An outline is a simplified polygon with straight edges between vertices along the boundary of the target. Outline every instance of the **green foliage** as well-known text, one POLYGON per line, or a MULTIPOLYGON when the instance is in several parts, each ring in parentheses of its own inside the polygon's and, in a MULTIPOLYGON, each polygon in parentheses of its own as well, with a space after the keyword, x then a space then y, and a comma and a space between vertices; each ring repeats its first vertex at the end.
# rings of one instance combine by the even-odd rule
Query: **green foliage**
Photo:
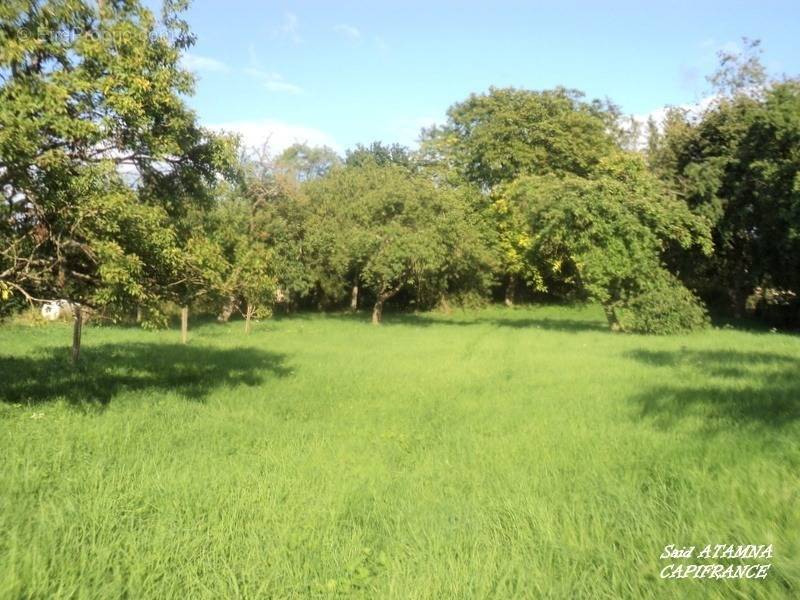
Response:
POLYGON ((708 257, 678 252, 671 261, 693 284, 711 294, 717 290, 726 295, 735 311, 742 311, 747 296, 758 286, 798 289, 800 268, 797 224, 800 211, 797 178, 800 171, 800 84, 792 80, 773 85, 756 97, 742 94, 720 101, 706 112, 697 124, 683 124, 677 132, 667 130, 664 141, 652 153, 655 161, 664 167, 659 171, 687 200, 693 211, 708 218, 712 222, 715 253, 708 257))
MULTIPOLYGON (((632 155, 620 154, 601 161, 591 179, 569 175, 520 178, 503 190, 503 197, 528 217, 528 234, 532 240, 526 257, 542 276, 543 281, 559 281, 576 287, 604 306, 612 328, 625 328, 617 312, 626 309, 631 310, 630 302, 647 291, 652 295, 651 285, 654 278, 664 277, 673 285, 681 287, 677 279, 668 278, 660 257, 667 243, 672 242, 686 248, 697 246, 706 251, 710 250, 708 224, 692 214, 684 204, 669 195, 647 171, 642 160, 632 155)), ((665 295, 663 303, 686 296, 681 291, 665 295)), ((670 308, 673 313, 684 310, 686 303, 682 301, 670 308)))
POLYGON ((760 58, 761 52, 761 41, 757 39, 753 40, 743 37, 742 41, 743 51, 732 52, 727 50, 718 51, 719 66, 716 71, 707 78, 718 95, 730 97, 741 95, 749 95, 758 94, 763 88, 768 80, 766 70, 760 58))
POLYGON ((610 132, 617 115, 608 105, 583 102, 581 93, 561 88, 540 92, 507 88, 491 88, 487 94, 470 96, 466 101, 453 105, 448 112, 448 121, 445 126, 428 131, 423 142, 423 164, 439 179, 453 182, 455 172, 459 179, 468 181, 485 192, 495 191, 483 216, 493 228, 492 243, 500 277, 508 282, 510 294, 519 280, 536 290, 541 291, 546 287, 540 270, 528 259, 532 242, 524 209, 507 200, 498 189, 521 177, 551 174, 567 174, 588 175, 602 158, 616 147, 616 141, 610 132))
POLYGON ((275 299, 277 286, 273 251, 266 242, 266 234, 258 228, 264 224, 261 213, 251 203, 244 187, 221 182, 216 189, 216 205, 206 215, 207 245, 213 261, 202 268, 201 272, 213 276, 202 287, 212 292, 212 307, 216 310, 221 305, 220 318, 225 321, 235 310, 261 318, 270 317, 275 299))
POLYGON ((276 290, 276 281, 272 271, 272 255, 266 248, 257 246, 243 246, 235 258, 234 275, 231 281, 234 289, 238 291, 246 305, 254 310, 254 315, 259 318, 266 318, 271 316, 276 290))
POLYGON ((487 190, 521 176, 560 173, 588 174, 602 157, 614 149, 614 140, 608 132, 608 114, 599 103, 585 103, 578 92, 561 88, 539 92, 510 88, 491 88, 487 94, 470 96, 466 101, 453 105, 448 111, 448 123, 429 132, 425 143, 470 181, 487 190))
POLYGON ((320 147, 312 147, 305 144, 294 144, 284 150, 276 160, 278 169, 299 182, 309 181, 324 176, 333 169, 341 166, 342 161, 335 151, 326 146, 320 147))
MULTIPOLYGON (((84 1, 45 0, 34 2, 12 0, 0 8, 0 184, 5 200, 0 211, 0 276, 6 288, 29 299, 63 297, 83 303, 119 306, 148 303, 174 283, 183 266, 181 247, 185 239, 178 223, 189 206, 198 203, 203 191, 224 168, 232 146, 200 129, 181 96, 192 93, 192 77, 179 67, 180 54, 193 41, 179 13, 185 2, 167 2, 160 22, 139 1, 97 3, 84 1), (131 176, 140 179, 138 190, 129 185, 131 176)), ((197 248, 184 248, 190 254, 197 248)))
POLYGON ((348 166, 354 167, 374 163, 380 166, 384 166, 392 164, 410 168, 414 166, 415 159, 410 150, 406 147, 399 144, 384 144, 380 142, 374 142, 367 146, 358 143, 355 148, 347 151, 345 162, 348 166))
POLYGON ((334 273, 337 281, 361 282, 371 291, 381 305, 405 288, 413 290, 421 302, 435 302, 455 284, 474 283, 490 259, 479 225, 479 217, 466 200, 467 190, 438 187, 425 177, 393 163, 380 164, 374 160, 338 171, 306 189, 314 204, 310 229, 313 233, 316 256, 322 259, 322 271, 334 273))
POLYGON ((531 259, 530 252, 533 244, 526 207, 520 203, 513 201, 520 197, 512 194, 508 196, 501 191, 493 202, 490 209, 490 219, 495 225, 497 235, 495 239, 502 270, 516 281, 522 279, 535 289, 540 290, 546 289, 541 273, 531 259))
POLYGON ((737 211, 753 213, 753 217, 738 227, 755 227, 756 233, 751 239, 754 269, 762 282, 780 288, 800 290, 800 81, 789 81, 775 86, 769 90, 738 150, 740 178, 732 202, 737 211))
POLYGON ((623 309, 619 311, 619 323, 623 330, 637 333, 652 334, 674 334, 703 329, 709 326, 709 317, 702 303, 677 278, 667 271, 661 269, 650 274, 650 277, 642 281, 638 292, 626 301, 623 309))
MULTIPOLYGON (((313 293, 315 281, 308 257, 309 251, 307 238, 311 233, 308 227, 309 210, 308 200, 295 172, 288 171, 282 161, 273 159, 265 148, 258 152, 247 155, 241 159, 242 187, 240 191, 243 203, 238 209, 240 214, 237 218, 247 230, 247 236, 251 244, 262 246, 271 256, 271 272, 278 290, 289 303, 294 304, 313 293)), ((323 178, 314 176, 303 179, 304 185, 323 178)), ((332 172, 339 171, 335 167, 332 172)))
POLYGON ((195 40, 182 16, 186 0, 167 0, 159 18, 141 1, 8 0, 0 9, 0 296, 4 312, 28 302, 64 297, 96 307, 113 320, 140 310, 148 325, 164 322, 163 301, 230 314, 238 306, 268 314, 277 297, 290 306, 339 306, 363 293, 380 308, 389 299, 422 309, 477 296, 491 297, 502 283, 510 295, 519 284, 559 297, 591 298, 603 303, 613 328, 674 330, 703 321, 697 301, 677 280, 704 293, 722 290, 739 306, 757 286, 785 298, 800 290, 800 182, 800 85, 795 81, 768 82, 759 58, 759 43, 745 40, 744 54, 720 54, 720 70, 709 79, 720 95, 698 121, 679 109, 670 110, 662 131, 652 122, 646 162, 620 149, 638 147, 640 130, 626 125, 619 108, 609 101, 586 101, 580 92, 559 87, 542 91, 495 87, 452 105, 445 124, 424 133, 420 152, 381 141, 349 150, 343 161, 331 148, 295 144, 274 158, 267 151, 245 154, 234 136, 205 132, 185 102, 195 83, 179 59, 195 40), (652 306, 669 306, 685 318, 657 320, 652 306))

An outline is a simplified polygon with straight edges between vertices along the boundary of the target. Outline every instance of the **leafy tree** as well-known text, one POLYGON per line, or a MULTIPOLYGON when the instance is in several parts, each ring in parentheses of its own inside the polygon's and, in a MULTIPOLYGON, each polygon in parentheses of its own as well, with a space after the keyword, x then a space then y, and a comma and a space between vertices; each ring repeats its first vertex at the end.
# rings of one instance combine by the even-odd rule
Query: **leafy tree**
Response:
POLYGON ((277 169, 285 173, 299 182, 309 181, 323 176, 333 169, 341 166, 342 160, 336 152, 327 146, 317 147, 312 147, 305 144, 294 144, 282 152, 275 161, 277 169))
POLYGON ((498 259, 502 267, 502 271, 507 274, 507 281, 505 293, 505 302, 506 306, 513 306, 515 299, 515 292, 520 281, 524 281, 535 289, 543 291, 546 289, 540 272, 531 261, 529 254, 533 245, 526 208, 519 203, 511 202, 502 192, 495 196, 491 205, 490 212, 491 221, 495 224, 497 236, 494 238, 498 252, 498 259))
MULTIPOLYGON (((579 92, 562 88, 540 92, 510 88, 491 88, 487 94, 474 95, 448 109, 448 122, 442 127, 434 127, 426 133, 422 149, 423 163, 444 165, 440 169, 432 168, 440 180, 453 182, 453 172, 485 192, 489 192, 520 177, 570 173, 582 176, 588 175, 602 158, 616 148, 624 132, 619 125, 619 110, 610 103, 585 102, 579 92)), ((530 248, 531 240, 526 229, 526 215, 520 213, 502 198, 495 195, 485 214, 494 229, 495 250, 505 287, 506 304, 513 305, 515 290, 523 282, 536 289, 544 289, 540 274, 525 257, 530 248)))
MULTIPOLYGON (((271 255, 271 272, 277 284, 276 294, 285 302, 292 305, 313 293, 315 282, 314 275, 308 265, 307 223, 309 208, 304 188, 293 173, 288 173, 270 154, 267 147, 241 157, 243 177, 243 192, 249 211, 248 222, 252 232, 251 237, 264 245, 271 255)), ((307 184, 320 178, 311 178, 307 184)))
POLYGON ((579 92, 562 88, 540 92, 510 88, 491 88, 487 94, 475 95, 449 108, 447 125, 429 130, 424 143, 452 164, 466 179, 487 190, 499 184, 508 183, 520 176, 559 173, 588 174, 601 158, 613 150, 615 144, 608 125, 617 118, 600 103, 586 103, 579 92))
POLYGON ((380 324, 385 303, 404 289, 414 290, 420 299, 431 296, 440 297, 454 282, 463 281, 468 271, 478 272, 488 256, 482 237, 477 230, 462 190, 436 187, 433 182, 391 162, 383 165, 370 161, 358 166, 345 168, 318 182, 307 191, 318 207, 319 217, 313 222, 330 249, 334 272, 348 274, 370 291, 375 300, 372 319, 374 324, 380 324))
POLYGON ((326 178, 307 186, 305 190, 311 201, 306 224, 307 260, 310 271, 314 274, 323 302, 334 305, 342 301, 349 288, 350 292, 350 308, 354 311, 358 309, 362 270, 369 256, 372 242, 370 229, 363 227, 363 219, 359 218, 358 212, 362 207, 358 203, 368 184, 361 169, 349 166, 326 178))
POLYGON ((677 184, 683 187, 689 203, 696 211, 709 215, 714 223, 714 239, 717 250, 711 260, 699 261, 690 255, 684 259, 694 265, 691 272, 696 278, 710 280, 726 292, 735 315, 743 312, 747 296, 759 285, 798 290, 797 234, 798 210, 797 174, 800 167, 796 145, 800 139, 800 120, 797 112, 800 105, 800 86, 794 81, 771 86, 762 101, 744 96, 721 103, 706 114, 683 149, 676 176, 677 184))
POLYGON ((414 165, 415 160, 412 152, 406 147, 400 144, 386 144, 376 141, 367 146, 359 144, 353 149, 347 151, 345 162, 348 166, 363 166, 364 164, 373 162, 380 166, 392 164, 410 168, 414 165))
POLYGON ((739 51, 733 51, 723 50, 718 53, 719 66, 715 72, 707 78, 720 98, 731 98, 743 95, 758 96, 767 84, 767 72, 760 58, 761 52, 761 42, 757 39, 753 40, 743 37, 742 42, 743 49, 739 51))
POLYGON ((240 297, 244 306, 245 326, 245 334, 250 332, 252 318, 266 318, 271 315, 275 297, 276 282, 272 272, 271 252, 261 244, 254 244, 245 242, 239 246, 233 262, 228 284, 234 293, 240 297))
POLYGON ((738 212, 752 214, 750 241, 752 245, 752 275, 762 285, 800 292, 800 81, 787 81, 771 88, 767 93, 738 149, 740 179, 730 203, 738 212))
POLYGON ((687 109, 678 107, 667 107, 663 121, 658 125, 651 117, 648 123, 648 133, 646 157, 651 170, 663 180, 671 185, 675 191, 681 193, 681 189, 676 187, 671 179, 681 159, 684 147, 693 135, 694 125, 687 109))
MULTIPOLYGON (((707 223, 691 213, 683 203, 663 191, 658 181, 649 174, 643 161, 634 155, 620 154, 603 160, 590 178, 551 175, 521 178, 508 186, 503 193, 508 202, 516 205, 527 214, 531 240, 529 259, 545 281, 561 280, 580 289, 590 298, 602 304, 611 328, 638 331, 661 331, 655 321, 644 317, 645 309, 656 300, 661 301, 660 310, 678 314, 688 311, 703 318, 696 300, 687 290, 664 295, 664 289, 674 289, 681 286, 666 270, 660 256, 669 241, 685 247, 699 246, 708 252, 710 247, 707 223)), ((665 321, 679 326, 697 324, 691 317, 685 323, 678 319, 665 321)))
POLYGON ((711 220, 715 252, 709 257, 693 252, 671 252, 670 263, 690 284, 700 289, 708 299, 726 300, 735 316, 743 314, 748 296, 759 286, 790 290, 799 289, 797 232, 798 212, 797 174, 800 169, 797 150, 800 133, 800 83, 791 80, 767 83, 763 68, 758 60, 758 42, 751 42, 742 55, 722 54, 720 70, 709 79, 717 86, 719 97, 696 121, 675 121, 651 149, 650 159, 660 176, 682 195, 693 211, 711 220))
POLYGON ((256 229, 257 220, 240 186, 233 187, 222 184, 219 191, 219 199, 213 214, 212 236, 221 249, 224 256, 226 269, 221 286, 224 306, 219 318, 225 322, 233 311, 238 310, 245 316, 245 332, 249 334, 252 318, 268 318, 272 313, 277 285, 273 272, 274 264, 272 252, 265 243, 264 235, 256 229))
POLYGON ((75 302, 79 319, 81 305, 151 303, 153 291, 174 273, 180 257, 168 219, 181 209, 163 195, 140 196, 129 184, 131 178, 154 179, 157 172, 186 185, 212 182, 226 153, 226 144, 200 128, 181 97, 192 92, 192 76, 180 68, 179 57, 194 42, 179 14, 186 2, 167 0, 160 22, 139 0, 101 3, 59 0, 11 0, 0 7, 0 185, 4 198, 0 244, 0 277, 4 288, 33 301, 66 296, 75 302))

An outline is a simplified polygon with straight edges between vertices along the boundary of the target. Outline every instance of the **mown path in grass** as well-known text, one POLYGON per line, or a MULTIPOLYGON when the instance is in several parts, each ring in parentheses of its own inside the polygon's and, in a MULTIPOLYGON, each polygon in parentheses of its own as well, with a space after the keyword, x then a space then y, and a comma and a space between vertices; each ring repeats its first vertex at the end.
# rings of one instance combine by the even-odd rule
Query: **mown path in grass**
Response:
POLYGON ((794 598, 800 596, 800 344, 799 336, 719 329, 685 336, 649 337, 610 334, 596 308, 537 307, 512 310, 498 308, 447 315, 388 315, 384 327, 371 327, 366 316, 300 315, 260 323, 247 338, 240 323, 195 326, 188 346, 180 346, 177 331, 147 332, 132 328, 87 328, 80 372, 67 366, 68 327, 0 327, 0 598, 40 597, 149 598, 294 597, 352 595, 368 598, 687 598, 794 598), (765 581, 662 580, 658 574, 670 561, 658 559, 666 545, 774 544, 774 558, 772 567, 765 581))

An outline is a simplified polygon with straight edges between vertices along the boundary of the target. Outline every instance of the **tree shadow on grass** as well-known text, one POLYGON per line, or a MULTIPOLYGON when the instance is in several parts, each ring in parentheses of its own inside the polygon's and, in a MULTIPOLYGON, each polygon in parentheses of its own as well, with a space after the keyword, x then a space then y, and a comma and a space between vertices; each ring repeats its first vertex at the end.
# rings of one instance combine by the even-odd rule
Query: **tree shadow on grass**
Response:
POLYGON ((88 345, 82 349, 80 365, 75 369, 70 365, 64 348, 50 349, 31 356, 0 356, 0 402, 15 403, 43 403, 61 398, 74 405, 94 404, 105 405, 120 393, 127 391, 144 392, 173 392, 192 400, 202 401, 213 389, 223 386, 258 385, 268 376, 283 377, 289 374, 284 355, 253 349, 222 349, 172 344, 144 343, 88 345))
MULTIPOLYGON (((523 329, 540 329, 567 332, 606 332, 611 333, 605 322, 601 321, 570 319, 550 318, 478 317, 470 319, 460 318, 456 316, 436 313, 416 313, 388 312, 384 314, 382 326, 405 326, 425 328, 435 326, 452 326, 465 327, 481 325, 488 325, 502 328, 523 329)), ((357 323, 370 324, 371 315, 366 312, 357 312, 325 313, 325 318, 357 323)), ((289 321, 293 319, 308 320, 314 317, 303 313, 292 314, 276 319, 289 321)))
POLYGON ((687 417, 698 416, 706 419, 709 427, 731 424, 759 424, 775 428, 788 425, 800 419, 800 357, 772 352, 752 352, 731 350, 719 351, 705 351, 687 350, 669 352, 664 351, 638 350, 628 353, 628 357, 649 365, 669 368, 671 372, 671 383, 654 386, 637 395, 634 400, 641 405, 641 416, 654 419, 661 428, 670 428, 687 417))
POLYGON ((414 314, 394 315, 387 320, 388 324, 401 324, 424 327, 437 325, 452 326, 461 326, 465 327, 479 325, 488 325, 500 328, 523 329, 540 329, 567 332, 582 332, 591 331, 598 332, 609 331, 606 325, 598 321, 588 321, 572 319, 546 318, 483 317, 478 317, 474 319, 463 319, 445 316, 439 317, 430 317, 414 314))

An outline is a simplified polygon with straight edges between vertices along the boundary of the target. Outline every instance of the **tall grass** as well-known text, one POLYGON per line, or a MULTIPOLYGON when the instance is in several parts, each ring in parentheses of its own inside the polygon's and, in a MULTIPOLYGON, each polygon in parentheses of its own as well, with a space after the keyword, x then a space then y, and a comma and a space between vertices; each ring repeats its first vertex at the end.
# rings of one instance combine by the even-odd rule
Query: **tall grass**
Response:
POLYGON ((245 338, 241 323, 195 327, 189 346, 180 346, 177 331, 151 332, 120 328, 88 328, 79 371, 68 367, 68 326, 0 328, 0 598, 182 598, 350 596, 373 598, 795 598, 800 594, 800 340, 797 336, 718 329, 688 336, 646 337, 610 334, 597 308, 494 309, 443 316, 388 316, 385 326, 372 328, 364 317, 304 315, 261 323, 245 338), (666 545, 722 544, 774 544, 773 565, 765 581, 663 580, 658 573, 670 562, 658 558, 666 545))

